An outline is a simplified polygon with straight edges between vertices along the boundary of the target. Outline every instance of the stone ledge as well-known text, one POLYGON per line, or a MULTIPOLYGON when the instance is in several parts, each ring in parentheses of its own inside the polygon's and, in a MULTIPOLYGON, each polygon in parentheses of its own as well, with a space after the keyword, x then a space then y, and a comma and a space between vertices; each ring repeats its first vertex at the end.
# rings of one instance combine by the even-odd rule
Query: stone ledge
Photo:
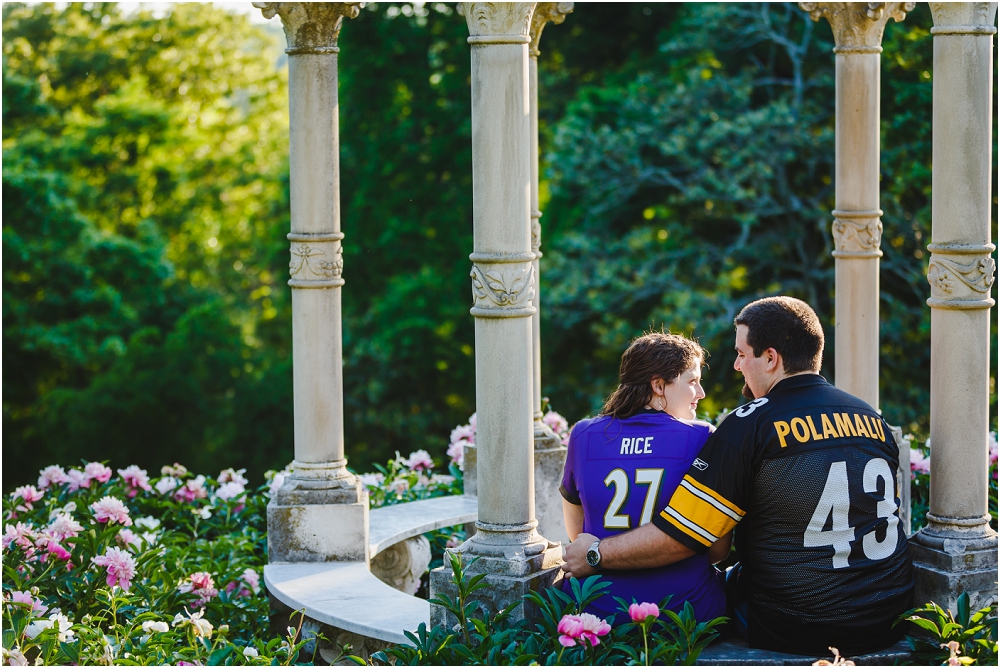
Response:
MULTIPOLYGON (((712 644, 701 653, 695 665, 716 666, 724 665, 737 666, 761 665, 780 666, 809 666, 819 659, 833 660, 833 653, 814 657, 750 648, 747 642, 739 638, 730 638, 712 644)), ((904 640, 882 651, 863 655, 846 657, 857 665, 886 666, 895 665, 902 660, 911 659, 908 645, 904 640)))
POLYGON ((294 610, 305 609, 306 616, 314 620, 352 633, 393 643, 408 643, 403 631, 416 631, 421 622, 428 623, 430 618, 430 607, 427 601, 401 592, 385 584, 370 572, 365 562, 331 562, 327 563, 270 564, 264 567, 264 580, 269 593, 283 604, 294 610))
POLYGON ((455 495, 386 506, 369 511, 369 558, 373 558, 381 552, 395 544, 412 537, 441 528, 476 521, 478 514, 478 500, 474 497, 455 495))

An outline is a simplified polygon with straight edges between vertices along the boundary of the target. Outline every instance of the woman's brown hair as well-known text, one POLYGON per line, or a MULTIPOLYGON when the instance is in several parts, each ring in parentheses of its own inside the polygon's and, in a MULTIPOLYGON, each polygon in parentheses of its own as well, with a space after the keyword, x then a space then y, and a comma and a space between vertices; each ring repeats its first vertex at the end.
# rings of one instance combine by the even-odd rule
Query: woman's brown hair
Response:
POLYGON ((660 377, 668 384, 672 383, 680 374, 704 360, 708 353, 696 342, 681 335, 651 332, 634 339, 628 349, 623 353, 620 366, 618 387, 607 399, 600 414, 624 419, 639 413, 652 399, 651 381, 660 377))

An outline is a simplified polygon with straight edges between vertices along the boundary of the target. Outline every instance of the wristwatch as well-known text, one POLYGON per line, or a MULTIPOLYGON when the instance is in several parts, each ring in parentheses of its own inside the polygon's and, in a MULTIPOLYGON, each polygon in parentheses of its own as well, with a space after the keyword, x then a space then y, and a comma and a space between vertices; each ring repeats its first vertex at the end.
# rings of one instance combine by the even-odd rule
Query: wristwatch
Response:
POLYGON ((586 556, 587 561, 590 566, 596 569, 601 569, 601 555, 599 549, 600 540, 595 540, 588 550, 586 556))

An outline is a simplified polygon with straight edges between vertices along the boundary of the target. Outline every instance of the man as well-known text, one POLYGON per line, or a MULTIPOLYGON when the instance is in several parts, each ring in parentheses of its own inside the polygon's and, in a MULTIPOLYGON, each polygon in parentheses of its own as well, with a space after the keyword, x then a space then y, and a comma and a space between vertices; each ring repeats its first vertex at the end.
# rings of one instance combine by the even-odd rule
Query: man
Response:
POLYGON ((732 412, 709 439, 665 507, 649 524, 602 541, 583 533, 567 549, 564 570, 578 578, 606 569, 638 569, 662 566, 707 550, 734 529, 739 563, 728 575, 727 590, 737 623, 743 620, 751 647, 807 654, 826 654, 830 645, 852 655, 883 649, 900 639, 902 629, 891 624, 912 605, 913 575, 895 489, 898 449, 879 413, 862 401, 830 385, 819 374, 825 337, 817 317, 806 303, 789 297, 773 297, 749 303, 736 318, 736 368, 745 378, 744 395, 754 400, 732 412))

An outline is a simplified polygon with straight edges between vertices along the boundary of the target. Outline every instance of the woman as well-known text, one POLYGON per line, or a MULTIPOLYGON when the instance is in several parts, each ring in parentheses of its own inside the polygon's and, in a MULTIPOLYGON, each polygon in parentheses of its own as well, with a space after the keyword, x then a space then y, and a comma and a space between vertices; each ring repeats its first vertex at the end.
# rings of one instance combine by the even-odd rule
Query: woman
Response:
MULTIPOLYGON (((700 383, 705 351, 695 342, 677 334, 650 333, 636 339, 622 355, 619 386, 607 400, 598 418, 582 420, 574 427, 570 437, 562 487, 564 518, 570 540, 583 531, 602 539, 649 522, 653 513, 663 509, 714 428, 706 423, 695 421, 697 404, 705 395, 700 383)), ((613 596, 657 603, 672 594, 668 609, 679 610, 689 600, 699 621, 725 615, 725 598, 720 573, 712 565, 728 556, 730 540, 719 540, 706 555, 697 555, 663 568, 601 573, 613 586, 586 610, 605 619, 620 611, 613 596)), ((620 614, 617 623, 629 621, 620 614)))

